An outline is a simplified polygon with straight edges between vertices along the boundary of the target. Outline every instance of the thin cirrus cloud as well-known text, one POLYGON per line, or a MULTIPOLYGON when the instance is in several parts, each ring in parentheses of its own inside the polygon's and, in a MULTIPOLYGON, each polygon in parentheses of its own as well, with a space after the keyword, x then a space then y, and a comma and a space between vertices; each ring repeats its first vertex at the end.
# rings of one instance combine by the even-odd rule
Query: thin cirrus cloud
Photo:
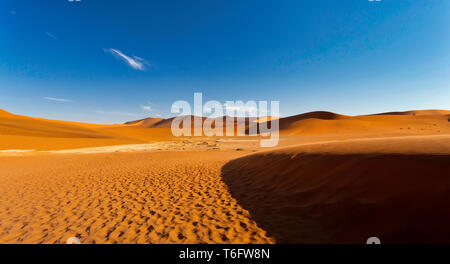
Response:
POLYGON ((46 100, 58 102, 70 102, 70 100, 61 98, 47 97, 43 97, 44 100, 46 100))
POLYGON ((57 38, 53 33, 49 32, 45 32, 45 35, 54 40, 57 40, 57 38))
POLYGON ((147 105, 140 105, 140 108, 145 111, 151 111, 151 106, 147 105))
POLYGON ((140 57, 136 56, 130 57, 123 53, 119 50, 111 48, 109 49, 105 49, 104 51, 111 54, 117 58, 123 61, 132 68, 136 70, 143 71, 145 71, 147 65, 150 66, 150 65, 147 61, 140 57))

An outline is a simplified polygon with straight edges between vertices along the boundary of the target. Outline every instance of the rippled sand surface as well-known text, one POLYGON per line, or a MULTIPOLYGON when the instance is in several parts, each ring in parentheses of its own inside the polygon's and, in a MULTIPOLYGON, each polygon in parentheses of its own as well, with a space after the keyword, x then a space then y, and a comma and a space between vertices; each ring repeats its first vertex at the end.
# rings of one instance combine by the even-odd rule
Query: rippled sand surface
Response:
POLYGON ((267 243, 274 242, 249 216, 249 212, 243 209, 230 194, 226 185, 221 178, 221 168, 226 162, 242 153, 234 151, 186 152, 168 152, 128 153, 40 155, 21 157, 3 157, 0 161, 0 220, 0 243, 64 243, 69 237, 78 236, 82 243, 267 243))

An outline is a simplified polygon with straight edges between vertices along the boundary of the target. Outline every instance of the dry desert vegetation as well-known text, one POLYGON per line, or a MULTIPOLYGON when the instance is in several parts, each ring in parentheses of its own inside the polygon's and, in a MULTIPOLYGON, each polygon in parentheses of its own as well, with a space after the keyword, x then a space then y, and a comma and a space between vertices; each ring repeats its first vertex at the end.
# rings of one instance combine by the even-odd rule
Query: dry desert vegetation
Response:
POLYGON ((65 243, 68 238, 76 236, 84 243, 364 243, 368 237, 378 236, 386 243, 450 242, 450 129, 450 111, 432 110, 387 113, 363 116, 347 116, 326 112, 314 112, 280 119, 280 142, 276 148, 260 149, 258 137, 173 137, 170 128, 171 119, 144 119, 121 125, 98 125, 41 119, 16 115, 0 110, 0 243, 65 243))

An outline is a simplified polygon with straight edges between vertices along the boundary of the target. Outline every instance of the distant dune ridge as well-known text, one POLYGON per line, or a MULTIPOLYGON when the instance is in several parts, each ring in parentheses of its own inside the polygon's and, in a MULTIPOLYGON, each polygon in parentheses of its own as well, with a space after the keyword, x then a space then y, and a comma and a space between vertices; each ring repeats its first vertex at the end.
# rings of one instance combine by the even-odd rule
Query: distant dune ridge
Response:
POLYGON ((155 130, 150 133, 139 128, 138 125, 102 125, 74 122, 51 120, 40 118, 36 118, 11 114, 2 110, 0 112, 0 150, 15 149, 25 149, 48 150, 67 149, 89 147, 95 147, 112 145, 133 144, 145 143, 154 140, 159 140, 164 139, 170 136, 170 130, 155 130))
POLYGON ((414 110, 412 111, 397 112, 393 112, 381 113, 377 115, 450 115, 450 111, 448 110, 414 110))
POLYGON ((448 114, 450 111, 442 110, 425 110, 423 111, 411 111, 392 114, 380 114, 361 116, 346 116, 328 112, 313 112, 280 119, 280 133, 293 135, 324 134, 379 133, 397 134, 398 133, 439 133, 450 132, 448 122, 448 114))
MULTIPOLYGON (((407 126, 409 121, 413 125, 417 119, 396 117, 397 116, 416 116, 429 117, 429 119, 439 121, 437 122, 445 121, 445 116, 450 115, 450 111, 446 110, 414 110, 416 111, 394 112, 360 116, 347 116, 325 111, 318 111, 301 114, 284 118, 278 118, 280 125, 280 131, 288 133, 318 133, 341 132, 351 131, 355 129, 361 129, 380 128, 391 129, 394 121, 407 126), (384 120, 376 116, 385 116, 384 120), (334 122, 321 122, 323 121, 336 121, 334 122)), ((145 119, 128 122, 124 124, 136 124, 142 127, 151 128, 170 128, 174 118, 165 119, 157 118, 149 118, 145 119)), ((264 117, 260 118, 236 118, 235 123, 239 120, 246 122, 246 124, 253 122, 261 123, 268 122, 270 128, 270 122, 274 117, 264 117)), ((194 123, 194 116, 190 116, 192 127, 194 123)), ((225 124, 225 117, 217 117, 216 120, 222 119, 225 124)), ((203 117, 203 121, 207 118, 203 117)), ((425 120, 423 118, 418 121, 425 120)))
MULTIPOLYGON (((0 149, 64 149, 114 145, 147 143, 156 140, 167 139, 173 137, 170 128, 174 118, 149 118, 128 122, 122 125, 100 125, 35 118, 12 114, 0 109, 0 149)), ((396 112, 362 116, 348 116, 322 111, 312 112, 279 119, 280 131, 281 135, 298 135, 347 134, 427 134, 450 132, 449 119, 450 111, 444 110, 422 110, 418 111, 396 112)), ((260 124, 267 122, 269 127, 272 117, 265 117, 260 119, 252 118, 236 118, 233 126, 236 127, 238 121, 246 122, 246 129, 248 133, 249 124, 256 122, 260 124)), ((190 116, 192 128, 194 126, 194 117, 190 116)), ((225 117, 219 117, 215 120, 222 119, 225 124, 225 117)), ((203 122, 207 118, 203 117, 203 122)))
POLYGON ((130 121, 125 123, 127 125, 138 125, 144 127, 151 127, 156 124, 164 120, 163 118, 147 118, 143 119, 134 121, 130 121))
MULTIPOLYGON (((150 118, 152 117, 144 119, 139 120, 126 122, 125 124, 130 125, 134 125, 132 124, 139 125, 140 127, 151 128, 171 128, 172 122, 175 118, 175 117, 170 118, 166 119, 158 118, 150 118)), ((232 117, 230 118, 234 118, 234 123, 239 122, 237 121, 246 122, 247 125, 250 121, 258 121, 257 118, 241 118, 232 117)), ((194 122, 195 118, 201 118, 191 115, 189 116, 185 116, 183 117, 191 120, 191 126, 193 127, 195 123, 194 122)), ((216 121, 222 120, 223 123, 226 124, 226 116, 221 116, 223 117, 217 117, 212 119, 216 121)), ((201 117, 202 123, 208 118, 206 117, 201 117)), ((267 120, 266 116, 263 120, 267 120)))

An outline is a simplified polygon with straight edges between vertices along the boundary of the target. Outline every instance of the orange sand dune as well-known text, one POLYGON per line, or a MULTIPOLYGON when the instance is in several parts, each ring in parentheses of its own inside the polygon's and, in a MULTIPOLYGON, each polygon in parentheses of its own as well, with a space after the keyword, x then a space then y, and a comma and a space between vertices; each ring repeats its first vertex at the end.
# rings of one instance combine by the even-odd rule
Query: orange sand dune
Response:
MULTIPOLYGON (((171 129, 171 125, 174 118, 165 119, 157 118, 151 118, 127 122, 127 124, 121 125, 102 125, 52 120, 15 115, 2 111, 0 114, 0 150, 50 150, 98 147, 113 145, 136 144, 144 144, 159 141, 164 141, 173 140, 171 129)), ((195 126, 194 116, 190 116, 191 124, 193 130, 195 126)), ((249 122, 248 117, 243 121, 249 122)), ((238 123, 235 119, 234 126, 238 123)), ((202 117, 202 123, 206 118, 202 117)))
POLYGON ((384 243, 409 242, 448 242, 450 231, 447 224, 450 218, 447 208, 450 200, 450 135, 416 136, 367 139, 336 140, 330 143, 317 143, 251 154, 247 151, 227 151, 208 148, 196 151, 160 151, 125 153, 110 152, 102 154, 54 154, 6 157, 0 158, 0 243, 64 243, 69 237, 76 236, 84 243, 290 243, 364 243, 369 236, 379 236, 384 243))
MULTIPOLYGON (((140 120, 132 121, 124 123, 126 124, 134 124, 140 127, 151 128, 171 128, 172 122, 175 118, 176 117, 172 117, 172 118, 165 119, 161 118, 148 118, 140 120)), ((187 119, 185 120, 191 120, 191 126, 194 126, 194 120, 195 116, 189 115, 191 116, 185 116, 183 117, 187 119)), ((202 122, 207 118, 203 117, 202 117, 202 122)))
POLYGON ((280 133, 287 135, 301 135, 324 134, 395 134, 421 134, 450 133, 450 125, 448 111, 442 110, 432 110, 428 111, 413 111, 417 115, 389 115, 385 114, 381 115, 357 116, 345 116, 329 112, 313 112, 285 118, 279 119, 280 133), (424 113, 435 113, 429 115, 424 113))
POLYGON ((24 149, 47 150, 66 149, 92 147, 113 145, 132 144, 146 143, 170 138, 171 134, 170 130, 150 130, 143 128, 138 125, 102 125, 72 122, 35 118, 11 114, 5 111, 0 111, 0 150, 15 149, 24 149))
POLYGON ((128 125, 137 125, 141 127, 151 127, 156 124, 164 120, 163 118, 146 118, 144 119, 138 120, 126 122, 125 124, 128 125))
MULTIPOLYGON (((156 141, 172 140, 171 126, 173 119, 150 118, 128 122, 123 125, 101 125, 52 120, 15 115, 2 110, 0 110, 0 150, 19 149, 51 150, 92 147, 114 145, 149 143, 156 141)), ((450 125, 448 111, 442 110, 425 110, 421 111, 411 111, 412 114, 396 115, 346 116, 328 112, 313 112, 280 119, 280 134, 285 135, 297 136, 318 135, 349 135, 356 136, 427 134, 444 134, 450 132, 450 125)), ((236 131, 238 122, 245 121, 245 131, 248 132, 250 123, 256 121, 258 125, 262 121, 255 118, 236 118, 233 125, 236 131)), ((212 124, 213 129, 217 120, 225 120, 225 117, 218 117, 212 124)), ((190 116, 192 127, 195 128, 194 117, 190 116)), ((266 117, 261 120, 272 120, 266 117)))
MULTIPOLYGON (((174 118, 163 119, 147 118, 147 119, 131 121, 124 124, 132 124, 138 127, 153 128, 171 128, 174 118)), ((254 122, 260 123, 256 117, 248 118, 250 117, 231 117, 232 121, 231 125, 228 127, 232 127, 234 129, 234 133, 236 134, 238 123, 242 123, 244 128, 242 132, 245 133, 248 129, 249 125, 254 122)), ((192 129, 191 134, 194 134, 194 127, 202 127, 206 123, 207 117, 199 117, 190 115, 188 116, 183 116, 184 120, 188 121, 190 120, 192 129), (199 123, 202 126, 198 126, 199 123), (198 121, 195 120, 200 120, 200 122, 198 121)), ((223 133, 225 136, 226 132, 226 126, 228 126, 227 119, 226 115, 219 117, 213 118, 211 124, 207 123, 211 128, 215 128, 215 127, 218 122, 222 122, 224 128, 223 133)), ((266 117, 261 120, 271 120, 271 118, 266 117)), ((181 129, 184 124, 184 122, 179 124, 181 129)))
POLYGON ((278 117, 267 116, 259 118, 258 118, 252 122, 261 123, 267 122, 273 120, 277 120, 281 118, 278 117))
MULTIPOLYGON (((175 118, 176 117, 172 117, 172 118, 165 119, 159 118, 148 118, 140 120, 132 121, 124 123, 126 124, 134 124, 140 127, 153 128, 171 128, 172 122, 175 118)), ((208 117, 201 117, 191 115, 187 116, 183 116, 184 120, 189 120, 190 118, 191 126, 192 128, 196 123, 195 124, 195 119, 201 120, 203 121, 199 124, 203 124, 207 118, 208 117)), ((234 118, 234 123, 237 123, 239 121, 248 123, 250 119, 251 118, 234 118)), ((220 117, 214 118, 214 120, 222 120, 225 125, 226 120, 226 116, 222 116, 220 117)))
POLYGON ((450 115, 450 111, 448 110, 411 110, 413 111, 395 112, 391 112, 377 114, 380 115, 450 115))
POLYGON ((11 116, 12 114, 4 110, 0 109, 0 116, 11 116))
POLYGON ((448 208, 450 201, 450 135, 440 135, 381 139, 372 139, 300 146, 255 154, 232 161, 223 167, 222 172, 224 180, 233 196, 249 212, 256 223, 278 242, 287 243, 364 243, 369 237, 377 236, 385 243, 450 243, 450 212, 448 208))
MULTIPOLYGON (((279 147, 270 151, 260 152, 258 139, 189 137, 178 139, 171 137, 171 119, 158 120, 150 119, 137 121, 122 125, 99 125, 23 117, 0 110, 0 243, 64 243, 68 237, 78 236, 83 243, 271 243, 275 242, 324 243, 364 243, 369 236, 379 236, 383 242, 449 242, 450 230, 447 226, 450 214, 446 209, 450 201, 450 116, 445 113, 396 115, 345 116, 327 112, 316 112, 280 119, 281 135, 279 147), (26 149, 54 151, 23 153, 26 149)), ((245 118, 247 125, 252 119, 245 118)))

